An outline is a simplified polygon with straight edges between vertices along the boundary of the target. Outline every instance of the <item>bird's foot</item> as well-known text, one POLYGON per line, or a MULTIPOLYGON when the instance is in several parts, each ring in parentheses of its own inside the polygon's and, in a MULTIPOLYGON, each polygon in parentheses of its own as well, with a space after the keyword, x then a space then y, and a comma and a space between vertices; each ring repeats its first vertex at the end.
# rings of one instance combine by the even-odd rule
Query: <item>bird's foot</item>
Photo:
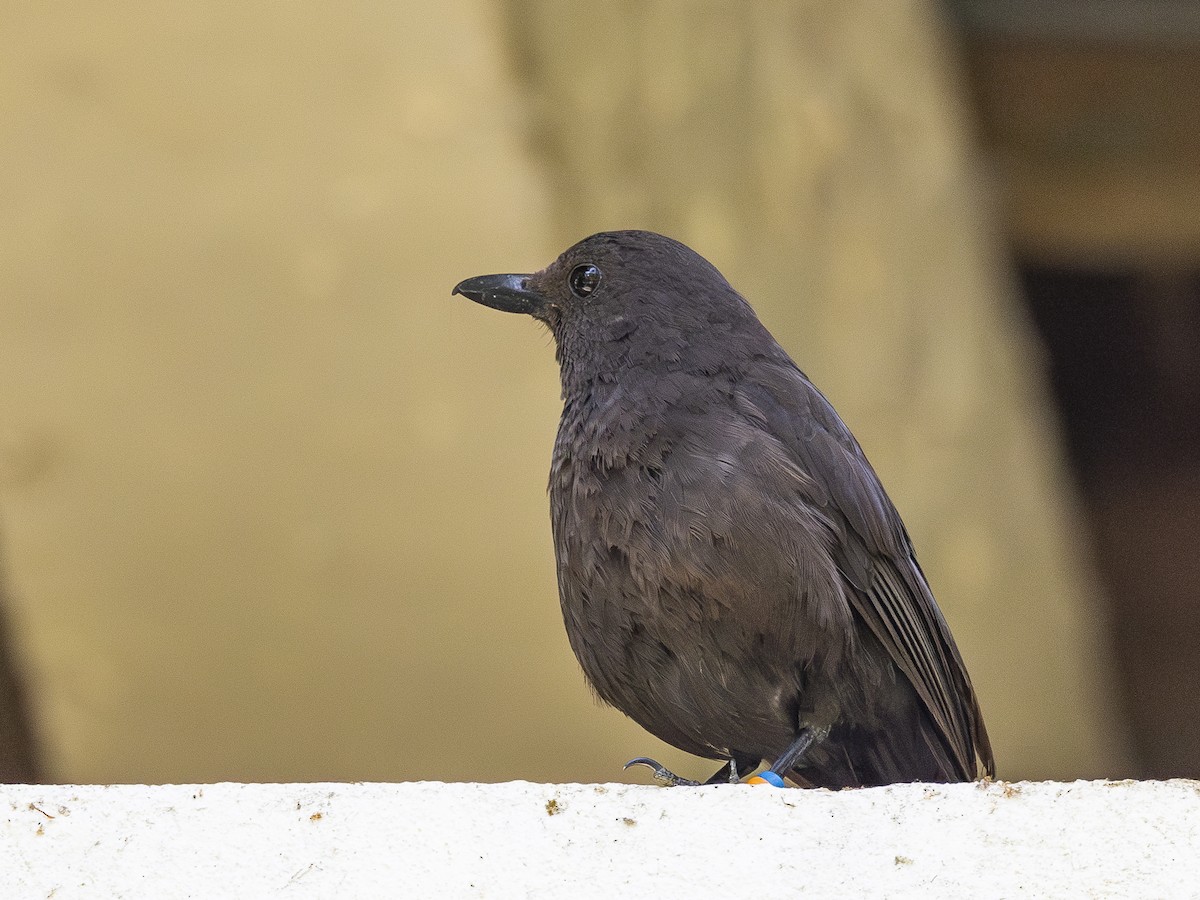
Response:
POLYGON ((654 780, 665 787, 686 786, 700 786, 699 782, 679 776, 669 770, 655 760, 645 757, 639 757, 627 762, 623 768, 627 770, 634 766, 643 766, 651 770, 654 780))
MULTIPOLYGON (((775 772, 768 769, 756 776, 743 780, 739 779, 737 763, 731 760, 703 784, 708 785, 728 783, 733 784, 761 785, 766 784, 776 787, 785 787, 783 778, 775 772)), ((684 778, 672 772, 664 766, 651 758, 639 757, 628 762, 623 768, 628 769, 636 764, 650 769, 655 782, 667 787, 682 786, 701 786, 700 782, 684 778)))
MULTIPOLYGON (((811 747, 828 735, 828 728, 806 726, 801 729, 794 740, 775 761, 771 767, 743 781, 739 780, 737 760, 732 758, 704 784, 739 783, 758 786, 766 784, 779 788, 785 787, 784 776, 797 766, 811 747)), ((656 782, 665 786, 697 786, 701 783, 677 775, 654 760, 646 757, 638 757, 625 764, 625 770, 638 764, 650 769, 656 782)))

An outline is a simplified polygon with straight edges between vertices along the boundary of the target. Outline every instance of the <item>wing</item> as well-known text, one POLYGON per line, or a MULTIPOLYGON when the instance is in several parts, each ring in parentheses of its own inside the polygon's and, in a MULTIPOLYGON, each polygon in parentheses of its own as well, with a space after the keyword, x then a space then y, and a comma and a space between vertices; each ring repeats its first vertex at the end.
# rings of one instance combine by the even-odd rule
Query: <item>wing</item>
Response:
POLYGON ((860 447, 824 396, 792 365, 774 364, 755 369, 752 378, 739 380, 734 397, 743 416, 782 442, 822 492, 814 498, 831 520, 842 525, 844 533, 834 552, 839 569, 852 590, 846 591, 855 610, 916 689, 963 780, 978 777, 977 755, 987 775, 995 775, 993 754, 974 689, 954 641, 917 562, 905 527, 860 447))

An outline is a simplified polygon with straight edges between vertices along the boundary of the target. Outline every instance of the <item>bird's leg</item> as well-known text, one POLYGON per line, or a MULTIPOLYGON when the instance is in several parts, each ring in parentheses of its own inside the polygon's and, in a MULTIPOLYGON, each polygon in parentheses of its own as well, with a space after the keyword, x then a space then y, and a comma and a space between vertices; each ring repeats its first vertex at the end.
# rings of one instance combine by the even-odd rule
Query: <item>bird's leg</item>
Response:
MULTIPOLYGON (((784 779, 791 770, 795 768, 813 744, 828 735, 828 729, 804 726, 791 743, 775 760, 771 766, 745 782, 754 785, 769 784, 776 787, 784 787, 784 779)), ((682 786, 700 786, 700 782, 678 776, 652 758, 640 757, 627 762, 625 769, 638 765, 649 768, 655 781, 667 787, 682 786)), ((740 784, 737 760, 731 758, 727 763, 703 784, 740 784)))
POLYGON ((704 784, 735 784, 739 783, 738 766, 736 759, 731 758, 725 765, 711 776, 704 784))
POLYGON ((783 777, 796 766, 814 743, 828 733, 828 729, 817 729, 810 726, 803 727, 793 741, 774 762, 768 771, 783 777))
MULTIPOLYGON (((667 787, 682 786, 700 786, 700 782, 678 776, 653 759, 640 757, 630 761, 625 765, 624 770, 636 765, 649 768, 655 781, 667 787)), ((703 783, 704 785, 721 784, 739 784, 738 768, 736 760, 730 759, 726 764, 703 783)))
POLYGON ((794 740, 774 762, 770 768, 747 780, 747 784, 758 785, 767 784, 781 788, 785 786, 784 778, 801 760, 810 747, 819 739, 823 738, 828 733, 828 729, 819 729, 805 726, 794 740))

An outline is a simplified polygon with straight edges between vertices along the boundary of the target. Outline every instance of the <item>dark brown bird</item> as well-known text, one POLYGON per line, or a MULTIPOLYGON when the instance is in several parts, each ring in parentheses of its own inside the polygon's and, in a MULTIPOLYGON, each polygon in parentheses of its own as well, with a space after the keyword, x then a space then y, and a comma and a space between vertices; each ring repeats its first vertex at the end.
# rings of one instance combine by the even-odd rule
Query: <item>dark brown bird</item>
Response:
MULTIPOLYGON (((914 555, 907 531, 860 447, 834 410, 763 326, 749 305, 710 263, 679 242, 650 232, 624 231, 589 236, 535 275, 487 275, 462 281, 453 291, 495 309, 528 313, 548 326, 556 341, 564 408, 554 449, 549 488, 561 605, 570 643, 596 693, 661 739, 692 754, 727 762, 712 780, 734 780, 766 761, 774 773, 805 785, 835 788, 911 781, 954 782, 994 774, 994 759, 976 697, 959 652, 914 555)), ((663 783, 688 783, 647 759, 663 783)))

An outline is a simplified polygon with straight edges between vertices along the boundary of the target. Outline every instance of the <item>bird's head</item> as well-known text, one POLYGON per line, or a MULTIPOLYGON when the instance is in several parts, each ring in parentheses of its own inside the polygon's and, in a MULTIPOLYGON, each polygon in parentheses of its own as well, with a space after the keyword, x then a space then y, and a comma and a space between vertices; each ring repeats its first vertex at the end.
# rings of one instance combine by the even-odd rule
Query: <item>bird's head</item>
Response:
POLYGON ((620 373, 621 368, 633 365, 706 366, 712 361, 698 358, 732 350, 728 342, 767 336, 748 304, 706 259, 672 238, 646 231, 620 231, 595 234, 567 249, 547 268, 532 274, 481 275, 459 283, 452 292, 502 311, 527 313, 546 324, 555 337, 566 388, 568 378, 620 373))

